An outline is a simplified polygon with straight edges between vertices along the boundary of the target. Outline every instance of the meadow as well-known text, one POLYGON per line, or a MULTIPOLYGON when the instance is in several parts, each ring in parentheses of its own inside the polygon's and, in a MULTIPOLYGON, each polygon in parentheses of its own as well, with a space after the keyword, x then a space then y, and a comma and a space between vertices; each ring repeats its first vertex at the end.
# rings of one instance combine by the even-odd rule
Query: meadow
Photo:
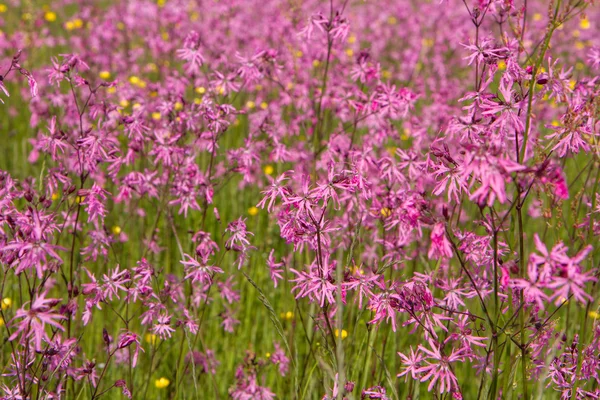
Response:
POLYGON ((0 0, 0 399, 298 399, 600 399, 600 8, 595 0, 52 0, 0 0))

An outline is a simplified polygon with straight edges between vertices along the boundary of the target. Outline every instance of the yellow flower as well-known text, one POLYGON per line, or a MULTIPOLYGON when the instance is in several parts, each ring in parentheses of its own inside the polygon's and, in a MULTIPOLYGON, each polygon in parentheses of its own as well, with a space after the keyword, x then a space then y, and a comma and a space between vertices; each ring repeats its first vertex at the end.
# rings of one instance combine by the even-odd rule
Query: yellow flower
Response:
POLYGON ((179 111, 183 109, 183 104, 179 101, 174 104, 174 109, 177 111, 179 111))
POLYGON ((56 21, 57 17, 56 13, 51 11, 47 11, 44 16, 45 20, 49 22, 53 22, 56 21))
POLYGON ((5 13, 7 10, 7 6, 4 4, 0 4, 0 13, 5 13))
POLYGON ((85 200, 85 196, 76 196, 76 201, 79 205, 80 204, 85 200))
POLYGON ((107 90, 107 91, 109 94, 113 94, 116 93, 116 88, 114 87, 109 87, 107 90))
POLYGON ((348 57, 352 57, 354 53, 352 49, 348 48, 345 52, 348 57))
POLYGON ((0 327, 3 327, 4 325, 4 321, 0 316, 0 327))
POLYGON ((590 318, 596 319, 600 318, 600 313, 599 313, 595 311, 590 311, 588 314, 590 318))
POLYGON ((161 114, 158 112, 153 112, 151 115, 152 119, 156 120, 157 121, 161 119, 161 114))
POLYGON ((589 20, 586 18, 582 18, 584 19, 581 19, 579 24, 580 28, 585 30, 589 29, 591 25, 589 20))
POLYGON ((263 103, 262 101, 260 105, 261 109, 263 109, 264 110, 268 108, 268 103, 263 101, 263 103))
POLYGON ((388 24, 393 25, 397 23, 398 22, 396 17, 392 16, 389 16, 387 20, 388 24))
POLYGON ((124 99, 122 100, 121 100, 119 104, 120 104, 121 107, 125 108, 129 106, 130 102, 128 100, 124 99))
POLYGON ((260 84, 256 84, 258 85, 255 85, 255 90, 258 91, 262 90, 263 88, 264 87, 260 84))
POLYGON ((162 8, 166 4, 166 0, 158 0, 157 3, 158 7, 162 8))
POLYGON ((270 165, 266 165, 263 170, 266 175, 272 175, 274 172, 274 167, 270 165))
MULTIPOLYGON (((348 332, 346 330, 342 329, 341 333, 341 337, 343 341, 348 336, 348 332)), ((340 337, 340 334, 338 329, 335 329, 335 335, 336 337, 340 337)))
POLYGON ((64 26, 65 26, 65 30, 66 28, 69 32, 70 31, 75 29, 75 24, 71 21, 67 21, 64 26))
POLYGON ((582 50, 586 47, 585 46, 584 42, 580 41, 576 41, 575 44, 576 49, 581 50, 582 50))
POLYGON ((392 212, 390 208, 385 207, 380 210, 380 213, 383 218, 387 218, 390 217, 392 212))
POLYGON ((51 199, 54 201, 59 199, 60 198, 60 194, 56 193, 54 193, 51 195, 51 199))
POLYGON ((503 60, 499 60, 501 61, 498 61, 497 65, 499 70, 504 71, 506 68, 506 62, 503 60))
POLYGON ((72 21, 76 29, 79 29, 83 27, 83 21, 81 19, 77 18, 72 21))
POLYGON ((170 380, 164 377, 162 377, 156 380, 155 381, 155 386, 159 389, 163 389, 169 386, 170 382, 170 380))
POLYGON ((158 339, 157 335, 149 333, 148 332, 145 336, 145 341, 150 344, 153 345, 155 345, 158 339))
POLYGON ((576 82, 575 80, 570 80, 569 82, 569 86, 572 91, 575 88, 576 82))
POLYGON ((129 79, 129 82, 134 85, 138 85, 140 82, 141 81, 139 77, 135 76, 131 76, 129 79))
POLYGON ((248 209, 248 214, 251 216, 255 216, 257 215, 259 211, 257 207, 253 206, 248 209))
POLYGON ((266 358, 270 358, 271 357, 271 353, 267 352, 265 355, 266 358))
POLYGON ((289 90, 293 89, 294 85, 294 83, 290 82, 288 82, 286 86, 286 89, 289 90))
POLYGON ((106 80, 110 79, 111 75, 112 74, 108 71, 104 71, 106 70, 99 72, 99 77, 104 80, 106 80))
POLYGON ((199 98, 194 98, 194 103, 198 105, 202 103, 202 100, 199 98))
POLYGON ((312 64, 315 68, 319 66, 320 65, 320 61, 318 60, 313 60, 312 64))
POLYGON ((298 49, 295 53, 296 58, 299 58, 303 56, 303 52, 299 50, 298 49))
POLYGON ((122 230, 120 226, 116 225, 112 227, 112 231, 114 235, 118 235, 120 234, 122 230))
POLYGON ((12 305, 12 300, 9 298, 7 297, 2 299, 1 306, 2 310, 5 310, 11 307, 12 305))
POLYGON ((533 17, 533 20, 537 22, 542 20, 543 17, 542 14, 539 13, 535 13, 533 17))
POLYGON ((348 38, 348 43, 353 44, 351 43, 355 43, 357 39, 355 35, 350 35, 348 38))
POLYGON ((251 101, 247 101, 246 106, 249 109, 254 109, 256 105, 255 102, 250 100, 251 101))
POLYGON ((287 313, 286 311, 285 317, 288 321, 289 320, 293 319, 294 315, 294 313, 290 311, 288 311, 287 313))
POLYGON ((206 91, 206 89, 205 88, 201 86, 202 87, 196 87, 195 89, 196 93, 201 94, 201 95, 205 93, 206 91))

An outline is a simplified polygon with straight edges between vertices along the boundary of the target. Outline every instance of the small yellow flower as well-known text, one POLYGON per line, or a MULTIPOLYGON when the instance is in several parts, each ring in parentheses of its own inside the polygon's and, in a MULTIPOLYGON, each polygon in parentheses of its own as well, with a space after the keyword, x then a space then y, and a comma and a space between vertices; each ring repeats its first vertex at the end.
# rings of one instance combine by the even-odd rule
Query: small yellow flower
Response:
POLYGON ((386 151, 387 151, 389 155, 394 156, 396 151, 396 147, 392 146, 388 146, 387 148, 386 146, 386 151))
POLYGON ((130 102, 128 100, 124 99, 122 99, 119 103, 121 107, 125 108, 129 106, 130 104, 130 102))
POLYGON ((429 48, 433 47, 434 43, 434 40, 431 38, 424 38, 423 40, 422 38, 422 43, 423 47, 428 48, 429 48))
POLYGON ((538 13, 535 13, 533 17, 533 20, 537 22, 541 21, 543 17, 542 14, 538 13))
POLYGON ((5 310, 11 307, 12 305, 12 299, 11 299, 7 297, 2 299, 1 306, 2 310, 5 310))
POLYGON ((174 104, 174 109, 177 111, 179 111, 183 109, 183 104, 179 101, 174 104))
POLYGON ((197 21, 199 18, 199 13, 195 12, 192 12, 190 15, 190 20, 193 21, 197 21))
POLYGON ((112 227, 112 231, 114 235, 119 235, 122 231, 121 227, 117 225, 116 225, 112 227))
POLYGON ((585 64, 581 62, 577 62, 575 65, 575 69, 581 71, 585 69, 585 64))
POLYGON ((293 89, 294 87, 294 83, 290 82, 288 82, 286 86, 286 89, 289 90, 293 89))
POLYGON ((551 123, 552 126, 556 127, 560 126, 560 122, 557 120, 553 120, 551 123))
POLYGON ((139 109, 140 107, 141 109, 141 104, 139 103, 134 103, 132 107, 135 110, 139 109))
POLYGON ((79 205, 80 204, 85 200, 85 196, 76 196, 76 201, 79 205))
POLYGON ((256 84, 255 86, 255 90, 258 91, 262 90, 263 89, 263 85, 259 84, 256 84))
POLYGON ((572 91, 574 89, 576 85, 576 81, 574 80, 570 80, 569 82, 569 86, 572 91))
POLYGON ((169 39, 169 35, 168 32, 163 32, 161 35, 162 39, 166 41, 170 40, 169 39))
POLYGON ((588 314, 590 318, 596 319, 600 318, 600 313, 599 313, 595 311, 590 311, 588 314))
POLYGON ((580 28, 586 30, 590 28, 591 26, 590 21, 586 18, 582 18, 584 19, 581 19, 579 24, 580 28))
POLYGON ((51 11, 47 11, 44 16, 45 20, 49 22, 53 22, 56 21, 57 17, 56 13, 51 11))
POLYGON ((246 102, 246 107, 249 109, 254 109, 256 105, 255 102, 250 100, 246 102))
POLYGON ((71 31, 75 29, 75 24, 71 21, 66 21, 64 27, 69 31, 71 31))
POLYGON ((253 206, 248 209, 248 214, 251 216, 255 216, 257 215, 259 211, 257 207, 253 206))
POLYGON ((162 8, 163 7, 165 6, 166 2, 166 0, 158 0, 157 3, 158 7, 162 8))
POLYGON ((51 199, 54 201, 58 200, 60 198, 60 194, 56 193, 54 193, 51 195, 51 199))
POLYGON ((141 81, 139 77, 135 76, 131 76, 129 79, 129 82, 134 85, 138 85, 140 82, 141 81))
POLYGON ((285 317, 288 321, 289 320, 293 319, 294 315, 295 314, 291 311, 289 311, 285 313, 285 317))
POLYGON ((352 44, 356 42, 357 39, 355 35, 350 35, 348 38, 348 43, 352 44))
POLYGON ((194 98, 194 103, 198 105, 202 103, 202 100, 199 98, 194 98))
POLYGON ((579 50, 583 50, 585 47, 585 46, 584 42, 580 41, 576 41, 575 44, 575 48, 579 50))
POLYGON ((352 49, 349 48, 345 50, 345 52, 348 57, 352 57, 354 53, 352 49))
POLYGON ((0 4, 0 13, 5 13, 7 10, 7 6, 4 4, 0 4))
POLYGON ((575 30, 572 32, 572 36, 576 38, 580 37, 581 34, 579 30, 575 30))
POLYGON ((271 353, 267 352, 265 355, 266 358, 270 358, 271 357, 271 353))
POLYGON ((164 377, 162 377, 156 380, 155 381, 155 386, 159 389, 163 389, 169 386, 170 382, 170 380, 164 377))
MULTIPOLYGON (((341 333, 341 337, 343 341, 348 336, 348 332, 346 330, 342 329, 341 333)), ((334 329, 336 330, 334 332, 336 337, 340 337, 340 334, 338 329, 334 329)))
POLYGON ((151 114, 152 120, 153 118, 156 122, 157 121, 161 119, 161 114, 158 112, 154 112, 151 114))
POLYGON ((390 208, 386 207, 385 207, 380 210, 380 213, 383 218, 386 218, 390 217, 392 212, 390 208))
POLYGON ((314 61, 312 63, 313 67, 317 68, 315 67, 319 67, 320 63, 320 61, 318 60, 313 60, 314 61))
POLYGON ((503 60, 499 60, 501 61, 498 61, 497 65, 499 70, 503 71, 506 70, 506 62, 503 60))
POLYGON ((0 327, 3 327, 4 325, 4 321, 0 316, 0 327))
POLYGON ((32 14, 27 12, 25 13, 23 13, 21 17, 24 21, 28 21, 32 19, 32 14))
POLYGON ((77 18, 72 21, 75 28, 78 29, 82 28, 83 26, 83 21, 81 19, 77 18))
POLYGON ((389 79, 391 76, 391 71, 387 70, 388 69, 383 69, 382 72, 382 77, 386 79, 389 79))
POLYGON ((206 92, 206 88, 205 88, 201 86, 202 87, 196 87, 195 89, 196 93, 201 94, 201 95, 205 93, 206 92))
POLYGON ((99 73, 99 77, 104 80, 106 80, 110 79, 111 75, 112 74, 108 71, 104 70, 99 73))
POLYGON ((389 16, 387 20, 388 24, 393 25, 394 25, 398 22, 396 17, 392 16, 389 16))
POLYGON ((222 86, 221 87, 220 85, 216 87, 218 93, 220 94, 224 94, 225 90, 222 86))
POLYGON ((158 339, 157 335, 149 333, 148 332, 145 336, 145 341, 150 344, 153 345, 155 345, 156 344, 158 339))
POLYGON ((121 22, 118 22, 117 25, 116 24, 118 30, 124 30, 125 28, 125 24, 121 22))
POLYGON ((274 172, 274 167, 270 165, 266 165, 263 170, 266 175, 272 175, 274 172))
POLYGON ((298 49, 295 53, 296 58, 301 58, 303 56, 303 52, 299 50, 298 49))
POLYGON ((264 110, 268 108, 268 103, 263 101, 262 103, 261 101, 260 108, 264 110))

